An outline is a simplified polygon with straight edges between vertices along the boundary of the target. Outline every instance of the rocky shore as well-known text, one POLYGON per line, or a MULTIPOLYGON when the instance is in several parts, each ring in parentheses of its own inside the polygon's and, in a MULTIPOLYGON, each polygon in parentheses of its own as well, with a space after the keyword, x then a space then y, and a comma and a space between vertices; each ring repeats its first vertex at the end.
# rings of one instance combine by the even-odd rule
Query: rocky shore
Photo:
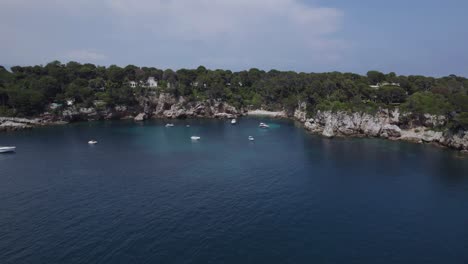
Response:
POLYGON ((95 107, 87 108, 72 106, 52 113, 48 112, 34 119, 4 117, 0 117, 0 131, 13 131, 54 124, 62 124, 79 121, 122 119, 132 119, 137 122, 153 118, 179 119, 184 118, 234 118, 245 115, 289 118, 297 120, 310 132, 328 137, 342 136, 347 137, 377 137, 395 140, 402 140, 420 143, 431 143, 468 153, 468 131, 462 131, 455 132, 448 130, 444 130, 447 120, 445 116, 424 115, 423 120, 412 120, 407 114, 403 114, 397 110, 381 110, 376 114, 321 111, 317 112, 313 117, 307 117, 304 103, 300 105, 293 114, 282 111, 275 111, 238 109, 225 102, 214 100, 208 100, 196 102, 190 102, 181 97, 177 98, 163 93, 158 96, 140 97, 136 106, 117 106, 110 108, 101 108, 95 107))
POLYGON ((112 107, 91 107, 69 106, 65 108, 46 112, 37 117, 33 118, 0 117, 0 131, 16 131, 40 126, 56 124, 64 124, 72 122, 85 121, 106 120, 132 119, 136 122, 154 118, 178 119, 185 118, 234 118, 245 114, 247 112, 243 109, 237 109, 225 102, 217 100, 208 100, 196 102, 189 102, 182 97, 176 98, 168 94, 163 94, 156 96, 142 97, 138 99, 138 104, 131 106, 120 105, 112 107))
POLYGON ((339 112, 334 113, 329 111, 321 112, 317 112, 314 117, 310 118, 306 117, 305 107, 301 107, 294 112, 294 118, 303 124, 308 131, 327 137, 343 136, 344 137, 378 137, 393 140, 400 140, 409 141, 417 143, 430 143, 458 150, 468 154, 468 131, 460 131, 454 132, 447 129, 443 129, 447 121, 444 116, 424 115, 422 120, 412 120, 408 115, 402 114, 396 109, 392 111, 382 110, 375 114, 339 112))

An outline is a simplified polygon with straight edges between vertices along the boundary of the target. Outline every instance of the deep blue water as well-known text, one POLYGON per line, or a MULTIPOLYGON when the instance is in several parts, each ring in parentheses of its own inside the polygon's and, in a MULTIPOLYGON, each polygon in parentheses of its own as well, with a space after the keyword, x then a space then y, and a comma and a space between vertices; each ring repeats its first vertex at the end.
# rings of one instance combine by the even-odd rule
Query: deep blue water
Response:
POLYGON ((177 121, 175 127, 165 129, 163 121, 153 121, 142 124, 130 122, 101 122, 35 129, 31 131, 0 134, 0 145, 17 145, 17 154, 0 155, 0 263, 42 263, 46 264, 65 263, 370 263, 468 263, 468 160, 455 152, 431 146, 371 139, 326 139, 308 134, 288 120, 266 120, 273 126, 266 131, 256 127, 261 120, 244 118, 235 126, 221 120, 195 120, 177 121), (97 139, 100 143, 92 147, 86 143, 91 139, 97 139), (202 136, 199 142, 189 140, 192 135, 202 136), (247 141, 249 135, 255 136, 255 142, 247 141))

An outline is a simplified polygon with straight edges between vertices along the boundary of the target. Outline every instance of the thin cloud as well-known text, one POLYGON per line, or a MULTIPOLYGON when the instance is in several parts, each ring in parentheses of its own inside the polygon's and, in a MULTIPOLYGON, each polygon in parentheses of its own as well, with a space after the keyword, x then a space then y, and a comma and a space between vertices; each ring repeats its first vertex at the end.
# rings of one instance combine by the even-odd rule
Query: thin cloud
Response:
POLYGON ((202 38, 219 34, 240 34, 247 32, 264 31, 269 25, 274 26, 282 25, 282 27, 294 30, 307 30, 303 33, 310 35, 319 35, 337 32, 343 14, 340 10, 333 8, 311 6, 303 4, 296 0, 220 0, 216 1, 200 0, 179 0, 175 1, 159 0, 141 0, 137 3, 133 0, 107 0, 109 7, 128 24, 133 24, 140 27, 152 28, 157 32, 164 32, 186 37, 202 38))
POLYGON ((73 50, 69 52, 64 56, 65 59, 70 60, 84 62, 96 62, 101 61, 107 58, 105 55, 95 52, 87 50, 73 50))
POLYGON ((334 34, 340 30, 344 13, 336 8, 306 5, 297 0, 220 0, 216 1, 200 0, 179 0, 175 1, 161 0, 139 0, 137 4, 132 0, 106 0, 116 19, 115 23, 127 31, 141 32, 145 38, 154 40, 155 44, 170 45, 169 43, 182 43, 189 47, 199 54, 198 62, 211 61, 218 61, 223 58, 237 58, 225 61, 224 67, 251 67, 259 65, 273 67, 281 67, 281 61, 290 61, 289 67, 296 63, 298 67, 312 61, 327 64, 335 63, 342 57, 342 53, 346 51, 346 46, 341 39, 337 39, 334 34), (241 61, 254 61, 253 65, 244 65, 241 61))
POLYGON ((5 0, 0 2, 0 33, 9 41, 0 43, 0 47, 8 47, 8 52, 0 48, 0 56, 8 63, 43 63, 57 59, 97 62, 104 64, 141 64, 164 67, 187 67, 212 61, 212 66, 235 69, 254 67, 279 68, 301 68, 307 65, 331 65, 340 59, 346 50, 343 39, 335 37, 340 30, 344 14, 341 10, 320 5, 310 5, 297 0, 91 0, 73 1, 41 0, 5 0), (32 35, 38 41, 29 41, 32 35), (87 49, 75 49, 81 46, 87 49))

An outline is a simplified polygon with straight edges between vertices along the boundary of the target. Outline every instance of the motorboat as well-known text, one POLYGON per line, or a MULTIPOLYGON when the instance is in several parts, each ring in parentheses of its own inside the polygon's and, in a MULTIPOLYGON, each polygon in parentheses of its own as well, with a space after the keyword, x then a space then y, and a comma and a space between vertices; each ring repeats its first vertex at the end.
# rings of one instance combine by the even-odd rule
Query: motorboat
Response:
POLYGON ((190 125, 186 125, 186 127, 190 127, 190 125))
POLYGON ((249 141, 254 141, 254 137, 252 136, 250 136, 248 137, 249 141))
POLYGON ((269 125, 268 125, 264 123, 260 123, 259 126, 261 128, 269 128, 269 125))
POLYGON ((89 143, 87 144, 94 145, 98 143, 96 140, 91 140, 87 142, 89 143))
POLYGON ((4 153, 15 152, 16 148, 15 146, 6 146, 4 147, 0 147, 0 153, 4 153))
POLYGON ((231 120, 231 124, 234 125, 238 122, 237 121, 235 118, 231 120))
POLYGON ((170 123, 169 123, 164 126, 166 127, 174 127, 174 124, 170 123))
POLYGON ((196 140, 194 141, 199 140, 202 138, 198 136, 191 136, 191 140, 196 140))

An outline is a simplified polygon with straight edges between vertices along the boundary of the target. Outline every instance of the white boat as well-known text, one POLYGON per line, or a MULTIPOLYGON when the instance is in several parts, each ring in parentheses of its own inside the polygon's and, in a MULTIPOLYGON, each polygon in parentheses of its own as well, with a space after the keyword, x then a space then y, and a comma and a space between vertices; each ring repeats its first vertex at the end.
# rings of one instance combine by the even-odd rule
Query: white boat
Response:
POLYGON ((198 136, 193 136, 192 135, 191 140, 199 140, 202 139, 198 136))
POLYGON ((174 127, 174 124, 170 123, 169 123, 164 126, 166 127, 174 127))
POLYGON ((261 128, 269 128, 269 126, 268 125, 264 123, 260 123, 259 126, 261 128))
POLYGON ((0 147, 0 153, 2 153, 15 152, 16 148, 15 146, 6 146, 4 147, 0 147))
POLYGON ((250 136, 248 137, 249 141, 254 141, 254 137, 252 136, 250 136))
POLYGON ((93 145, 98 143, 98 142, 94 140, 90 140, 89 142, 88 140, 88 144, 93 145))
POLYGON ((190 125, 186 125, 186 127, 190 127, 190 125))
POLYGON ((231 121, 231 125, 232 123, 233 125, 237 123, 237 120, 236 119, 232 119, 231 121))

